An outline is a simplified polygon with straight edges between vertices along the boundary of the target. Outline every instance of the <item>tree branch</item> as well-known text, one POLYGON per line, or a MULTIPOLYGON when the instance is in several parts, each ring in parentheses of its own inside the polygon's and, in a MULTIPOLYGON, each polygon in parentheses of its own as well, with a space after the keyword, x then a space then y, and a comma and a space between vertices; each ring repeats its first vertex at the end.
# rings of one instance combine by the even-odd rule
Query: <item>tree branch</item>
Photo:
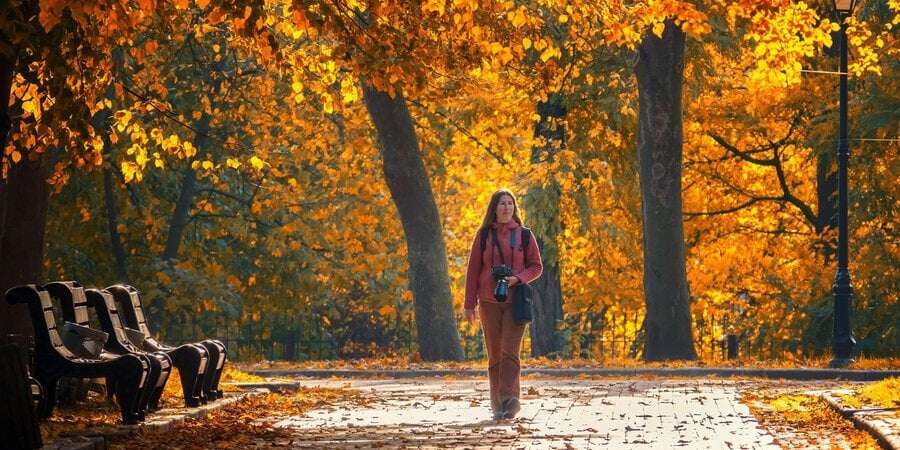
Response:
POLYGON ((790 191, 783 168, 780 161, 779 152, 776 147, 774 151, 775 155, 773 159, 777 162, 775 169, 783 195, 783 199, 798 208, 810 224, 815 227, 818 221, 818 218, 811 208, 798 198, 793 195, 790 191))
MULTIPOLYGON (((445 113, 436 110, 434 114, 439 115, 446 119, 448 123, 462 133, 485 151, 502 165, 507 165, 509 162, 490 147, 482 142, 445 113)), ((413 105, 430 113, 426 107, 416 100, 412 99, 407 99, 408 102, 413 105)))
POLYGON ((764 166, 773 166, 777 163, 772 159, 761 159, 750 156, 754 151, 742 151, 735 146, 729 143, 722 137, 714 133, 707 133, 710 137, 726 150, 744 160, 751 163, 764 166))

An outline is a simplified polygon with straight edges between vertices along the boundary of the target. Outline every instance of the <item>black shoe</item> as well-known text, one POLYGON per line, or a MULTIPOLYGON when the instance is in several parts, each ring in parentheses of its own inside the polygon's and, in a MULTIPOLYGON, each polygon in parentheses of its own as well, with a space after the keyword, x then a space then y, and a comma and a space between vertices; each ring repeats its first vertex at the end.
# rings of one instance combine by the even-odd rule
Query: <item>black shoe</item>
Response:
POLYGON ((122 420, 123 425, 136 425, 140 424, 143 420, 140 418, 138 414, 136 414, 132 413, 127 416, 127 418, 123 418, 123 422, 122 420))
POLYGON ((521 410, 521 406, 519 400, 516 398, 509 398, 503 402, 503 409, 505 413, 503 417, 506 419, 511 419, 515 417, 517 413, 521 410))

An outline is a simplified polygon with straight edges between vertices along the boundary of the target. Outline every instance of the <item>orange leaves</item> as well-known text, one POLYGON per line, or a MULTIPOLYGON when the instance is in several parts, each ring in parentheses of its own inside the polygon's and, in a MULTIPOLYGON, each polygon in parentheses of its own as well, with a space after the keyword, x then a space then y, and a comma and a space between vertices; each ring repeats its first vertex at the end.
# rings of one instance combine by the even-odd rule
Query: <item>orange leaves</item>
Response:
POLYGON ((264 161, 255 155, 250 158, 249 162, 250 164, 255 170, 260 171, 264 168, 266 164, 265 161, 264 161))
POLYGON ((427 0, 422 2, 421 11, 424 13, 433 13, 439 16, 443 16, 446 11, 446 0, 427 0))
POLYGON ((774 431, 792 430, 789 438, 791 443, 800 446, 816 448, 833 448, 838 447, 861 448, 878 448, 878 444, 873 437, 864 431, 854 428, 853 423, 843 418, 822 399, 808 393, 796 394, 785 392, 783 388, 775 388, 744 392, 741 400, 747 404, 762 426, 774 431))
POLYGON ((709 18, 692 3, 680 0, 657 0, 638 3, 632 6, 626 6, 617 2, 607 8, 602 34, 607 44, 634 49, 647 32, 661 38, 665 28, 665 22, 669 20, 687 34, 699 39, 710 31, 709 18))
POLYGON ((523 26, 528 20, 527 11, 524 6, 520 6, 513 11, 507 12, 507 18, 510 22, 515 28, 519 28, 523 26))
POLYGON ((353 79, 349 77, 346 77, 341 80, 341 99, 344 104, 352 104, 360 99, 360 89, 357 82, 353 79))
POLYGON ((144 48, 145 46, 145 49, 146 53, 151 54, 155 53, 158 48, 158 44, 155 40, 151 40, 147 42, 146 42, 144 48))
POLYGON ((49 31, 58 24, 67 5, 65 0, 40 0, 39 4, 40 11, 39 16, 39 20, 45 31, 49 31))
POLYGON ((140 167, 136 164, 128 161, 121 162, 120 169, 124 178, 124 182, 127 183, 134 181, 142 181, 143 175, 140 167))
POLYGON ((653 23, 652 30, 653 34, 657 36, 657 37, 661 39, 663 37, 663 33, 665 28, 665 23, 663 22, 658 22, 654 24, 653 23))
POLYGON ((757 63, 750 76, 750 81, 765 86, 787 86, 799 83, 803 59, 815 55, 823 46, 831 46, 831 32, 837 29, 837 24, 832 23, 826 18, 821 18, 803 2, 793 3, 769 10, 762 8, 751 16, 751 30, 744 38, 755 45, 753 53, 757 63))
POLYGON ((128 125, 131 120, 132 116, 131 112, 127 110, 121 110, 114 113, 114 117, 116 120, 116 129, 120 132, 124 132, 128 125))
POLYGON ((207 171, 212 169, 216 166, 212 161, 208 160, 200 161, 201 160, 196 160, 192 162, 191 167, 196 170, 205 170, 207 171))
POLYGON ((848 71, 859 78, 868 71, 878 76, 882 75, 881 54, 890 55, 897 55, 900 51, 896 49, 896 33, 891 31, 894 25, 900 25, 900 12, 895 12, 893 20, 884 24, 881 32, 877 34, 872 31, 872 27, 869 22, 859 20, 854 16, 847 19, 847 34, 850 51, 853 56, 849 62, 848 71), (894 48, 885 52, 886 42, 888 49, 894 48))
POLYGON ((33 117, 35 121, 40 121, 44 110, 48 109, 53 103, 52 99, 47 96, 39 90, 39 85, 27 82, 21 75, 17 75, 12 86, 12 97, 21 99, 21 106, 24 113, 24 117, 33 117))
POLYGON ((383 317, 389 317, 395 314, 395 307, 392 305, 385 305, 378 309, 378 314, 382 316, 383 317))
POLYGON ((544 62, 546 62, 550 59, 554 57, 560 57, 559 49, 551 46, 546 48, 542 51, 540 55, 540 59, 544 62))

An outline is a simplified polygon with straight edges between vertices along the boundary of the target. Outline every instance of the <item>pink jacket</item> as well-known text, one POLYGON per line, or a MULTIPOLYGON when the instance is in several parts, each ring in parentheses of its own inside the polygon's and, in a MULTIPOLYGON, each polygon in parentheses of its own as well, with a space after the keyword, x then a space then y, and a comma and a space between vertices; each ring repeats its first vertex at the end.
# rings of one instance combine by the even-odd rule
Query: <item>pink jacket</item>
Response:
MULTIPOLYGON (((500 254, 493 243, 492 232, 488 231, 483 253, 481 249, 481 232, 477 233, 473 242, 468 262, 464 305, 465 309, 474 309, 478 301, 484 302, 497 303, 493 296, 493 292, 496 284, 491 272, 493 266, 501 264, 500 254)), ((524 260, 523 246, 521 240, 521 226, 512 220, 505 224, 492 223, 492 227, 497 229, 498 239, 505 263, 509 266, 512 256, 512 273, 523 283, 530 283, 540 276, 543 269, 540 252, 534 236, 532 232, 528 244, 528 261, 524 260), (516 245, 514 251, 510 246, 510 233, 515 233, 516 245)))

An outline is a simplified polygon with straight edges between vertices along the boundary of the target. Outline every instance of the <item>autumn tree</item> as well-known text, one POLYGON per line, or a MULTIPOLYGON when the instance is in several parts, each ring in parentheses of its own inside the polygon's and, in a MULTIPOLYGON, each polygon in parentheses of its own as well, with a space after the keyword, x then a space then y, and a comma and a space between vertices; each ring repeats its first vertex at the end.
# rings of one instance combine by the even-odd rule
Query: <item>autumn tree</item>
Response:
MULTIPOLYGON (((22 110, 19 121, 9 127, 15 140, 25 146, 5 146, 2 173, 4 181, 0 193, 3 222, 0 226, 0 260, 19 262, 4 265, 0 273, 0 292, 16 284, 40 282, 41 277, 49 183, 60 188, 67 180, 66 170, 70 167, 81 169, 102 164, 103 143, 90 123, 94 113, 103 107, 101 100, 110 84, 110 55, 106 50, 150 24, 150 16, 174 14, 184 6, 179 2, 146 2, 139 5, 122 5, 116 2, 78 2, 21 0, 7 8, 0 51, 4 56, 2 83, 5 97, 12 95, 13 101, 3 103, 1 118, 9 118, 9 104, 22 110), (51 155, 56 161, 52 166, 47 162, 51 155), (64 121, 65 127, 56 126, 64 121)), ((1 307, 4 329, 23 331, 15 318, 24 312, 15 313, 4 303, 1 307)), ((238 7, 233 3, 221 2, 223 14, 240 9, 240 13, 258 11, 259 3, 238 7)), ((4 145, 8 134, 3 132, 4 145)))
POLYGON ((684 32, 671 20, 667 20, 661 37, 649 34, 644 37, 639 47, 635 71, 638 80, 640 104, 638 146, 640 163, 644 240, 644 286, 647 309, 645 321, 646 340, 643 358, 648 360, 671 359, 695 359, 691 324, 690 303, 685 266, 685 254, 682 219, 681 182, 682 148, 683 139, 681 102, 684 61, 684 32))
POLYGON ((399 2, 389 2, 366 8, 340 4, 336 10, 326 4, 317 4, 294 10, 294 22, 315 26, 337 40, 339 53, 350 55, 348 64, 362 81, 365 102, 378 134, 383 160, 383 169, 407 237, 411 286, 416 304, 418 337, 422 356, 427 359, 460 359, 462 355, 450 294, 444 239, 430 183, 420 156, 412 119, 406 104, 406 95, 420 91, 431 71, 445 70, 461 73, 468 67, 479 67, 486 49, 470 46, 469 41, 484 42, 497 30, 480 26, 493 20, 491 9, 480 9, 478 4, 458 4, 449 12, 442 5, 399 2))

